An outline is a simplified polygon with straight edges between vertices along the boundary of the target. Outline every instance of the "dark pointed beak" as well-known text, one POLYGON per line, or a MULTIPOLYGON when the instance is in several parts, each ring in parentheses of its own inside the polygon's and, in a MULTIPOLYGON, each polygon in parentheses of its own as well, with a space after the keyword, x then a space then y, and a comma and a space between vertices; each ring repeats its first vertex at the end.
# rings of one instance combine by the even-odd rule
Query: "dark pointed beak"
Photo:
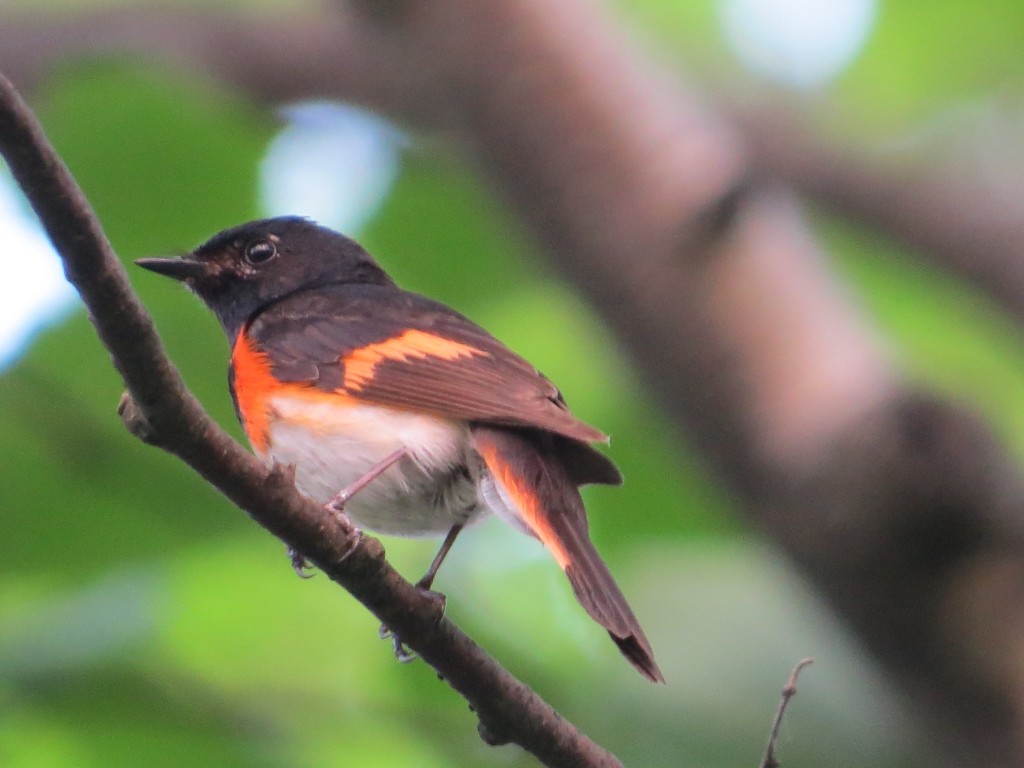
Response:
POLYGON ((134 264, 159 274, 180 281, 184 281, 190 278, 199 278, 207 273, 207 263, 193 259, 187 256, 180 258, 144 258, 136 260, 134 264))

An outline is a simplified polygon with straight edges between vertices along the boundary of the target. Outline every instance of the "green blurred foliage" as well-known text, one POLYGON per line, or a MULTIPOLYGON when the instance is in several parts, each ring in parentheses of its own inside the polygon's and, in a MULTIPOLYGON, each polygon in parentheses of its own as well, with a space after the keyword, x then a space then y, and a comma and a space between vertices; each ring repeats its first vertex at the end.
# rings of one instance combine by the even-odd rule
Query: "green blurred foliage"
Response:
MULTIPOLYGON (((0 766, 424 766, 534 765, 516 749, 483 747, 466 706, 422 664, 397 665, 367 612, 321 576, 304 582, 293 577, 282 548, 179 462, 126 436, 114 412, 121 387, 83 312, 40 334, 25 355, 0 378, 0 766)), ((629 360, 587 306, 554 274, 494 198, 456 157, 411 143, 392 193, 360 238, 403 285, 453 304, 528 357, 562 387, 577 413, 614 435, 610 451, 628 479, 623 489, 587 489, 595 538, 647 626, 670 685, 650 687, 622 662, 602 631, 583 616, 557 568, 536 544, 491 520, 466 533, 439 578, 452 618, 585 730, 634 766, 755 765, 782 681, 797 658, 814 655, 784 734, 786 765, 895 766, 912 764, 913 740, 886 688, 835 621, 789 570, 745 533, 729 498, 630 372, 629 360)), ((258 164, 278 125, 274 116, 198 77, 129 61, 69 61, 31 98, 50 135, 85 189, 124 260, 188 248, 225 226, 256 217, 258 164)), ((910 377, 975 404, 1019 451, 1024 447, 1024 352, 1016 328, 987 302, 860 230, 822 218, 821 232, 910 377)), ((835 87, 835 96, 880 125, 906 125, 1016 79, 1002 64, 1022 58, 1016 6, 1006 1, 981 8, 950 2, 885 6, 864 55, 835 87)), ((179 287, 129 268, 186 380, 217 420, 238 434, 225 384, 226 344, 212 317, 179 287)), ((685 55, 705 71, 734 67, 718 36, 713 3, 641 0, 618 9, 649 44, 685 55)), ((416 577, 431 557, 435 543, 391 540, 385 542, 396 567, 416 577)))

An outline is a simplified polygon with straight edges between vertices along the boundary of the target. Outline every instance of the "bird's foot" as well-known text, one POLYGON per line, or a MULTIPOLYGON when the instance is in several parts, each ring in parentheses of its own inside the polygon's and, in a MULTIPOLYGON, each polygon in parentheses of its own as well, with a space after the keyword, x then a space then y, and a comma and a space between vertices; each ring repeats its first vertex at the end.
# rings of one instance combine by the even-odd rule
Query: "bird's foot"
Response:
POLYGON ((347 518, 345 511, 345 506, 351 495, 346 490, 342 490, 328 501, 323 507, 336 518, 347 518))
POLYGON ((290 559, 293 570, 301 579, 310 579, 314 574, 312 571, 314 566, 299 552, 290 545, 287 549, 287 553, 290 559))
POLYGON ((381 624, 379 628, 379 637, 383 640, 391 639, 393 647, 393 653, 396 659, 401 663, 409 663, 417 658, 417 654, 413 651, 409 650, 398 635, 390 630, 386 625, 381 624))
MULTIPOLYGON (((380 624, 378 634, 381 639, 390 639, 392 643, 394 656, 401 663, 408 663, 417 658, 417 654, 406 647, 400 636, 384 624, 380 624)), ((438 623, 444 617, 446 606, 446 595, 429 589, 430 582, 425 583, 422 579, 414 585, 421 595, 432 601, 438 608, 438 623)))

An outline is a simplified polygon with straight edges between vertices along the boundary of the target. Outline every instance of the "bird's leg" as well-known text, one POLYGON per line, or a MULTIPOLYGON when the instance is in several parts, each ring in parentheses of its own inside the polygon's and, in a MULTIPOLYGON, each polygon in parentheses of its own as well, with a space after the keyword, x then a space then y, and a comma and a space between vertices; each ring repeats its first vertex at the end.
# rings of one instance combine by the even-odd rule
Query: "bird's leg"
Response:
POLYGON ((430 591, 434 580, 441 565, 448 554, 456 539, 464 526, 462 523, 456 523, 451 528, 447 534, 424 576, 417 582, 415 586, 420 589, 426 591, 430 591))
MULTIPOLYGON (((422 578, 416 582, 415 586, 427 596, 439 602, 443 616, 446 599, 442 593, 434 592, 431 588, 438 571, 464 525, 460 523, 456 523, 451 527, 426 572, 422 578)), ((380 628, 380 635, 382 639, 391 638, 395 657, 401 662, 406 663, 416 658, 415 654, 406 648, 399 637, 383 624, 380 628)))
POLYGON ((351 498, 407 454, 405 448, 399 448, 375 465, 362 476, 337 493, 325 506, 328 510, 336 514, 343 513, 345 505, 351 498))
MULTIPOLYGON (((403 447, 391 453, 384 459, 339 492, 324 505, 327 510, 336 516, 343 515, 345 504, 356 494, 402 458, 407 453, 403 447)), ((308 572, 311 566, 304 556, 292 547, 288 547, 287 550, 293 569, 300 578, 309 578, 312 574, 308 572)))

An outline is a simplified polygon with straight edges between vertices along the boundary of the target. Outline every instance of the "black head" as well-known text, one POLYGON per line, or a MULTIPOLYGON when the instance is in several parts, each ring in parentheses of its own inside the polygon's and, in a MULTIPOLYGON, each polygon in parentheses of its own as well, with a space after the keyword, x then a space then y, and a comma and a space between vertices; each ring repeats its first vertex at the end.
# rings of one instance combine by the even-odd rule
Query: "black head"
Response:
POLYGON ((359 283, 393 285, 392 281, 361 246, 345 236, 300 217, 281 217, 250 222, 221 232, 182 258, 149 258, 136 261, 139 266, 181 281, 201 298, 214 311, 232 342, 245 321, 260 309, 277 300, 302 289, 332 283, 359 283))

